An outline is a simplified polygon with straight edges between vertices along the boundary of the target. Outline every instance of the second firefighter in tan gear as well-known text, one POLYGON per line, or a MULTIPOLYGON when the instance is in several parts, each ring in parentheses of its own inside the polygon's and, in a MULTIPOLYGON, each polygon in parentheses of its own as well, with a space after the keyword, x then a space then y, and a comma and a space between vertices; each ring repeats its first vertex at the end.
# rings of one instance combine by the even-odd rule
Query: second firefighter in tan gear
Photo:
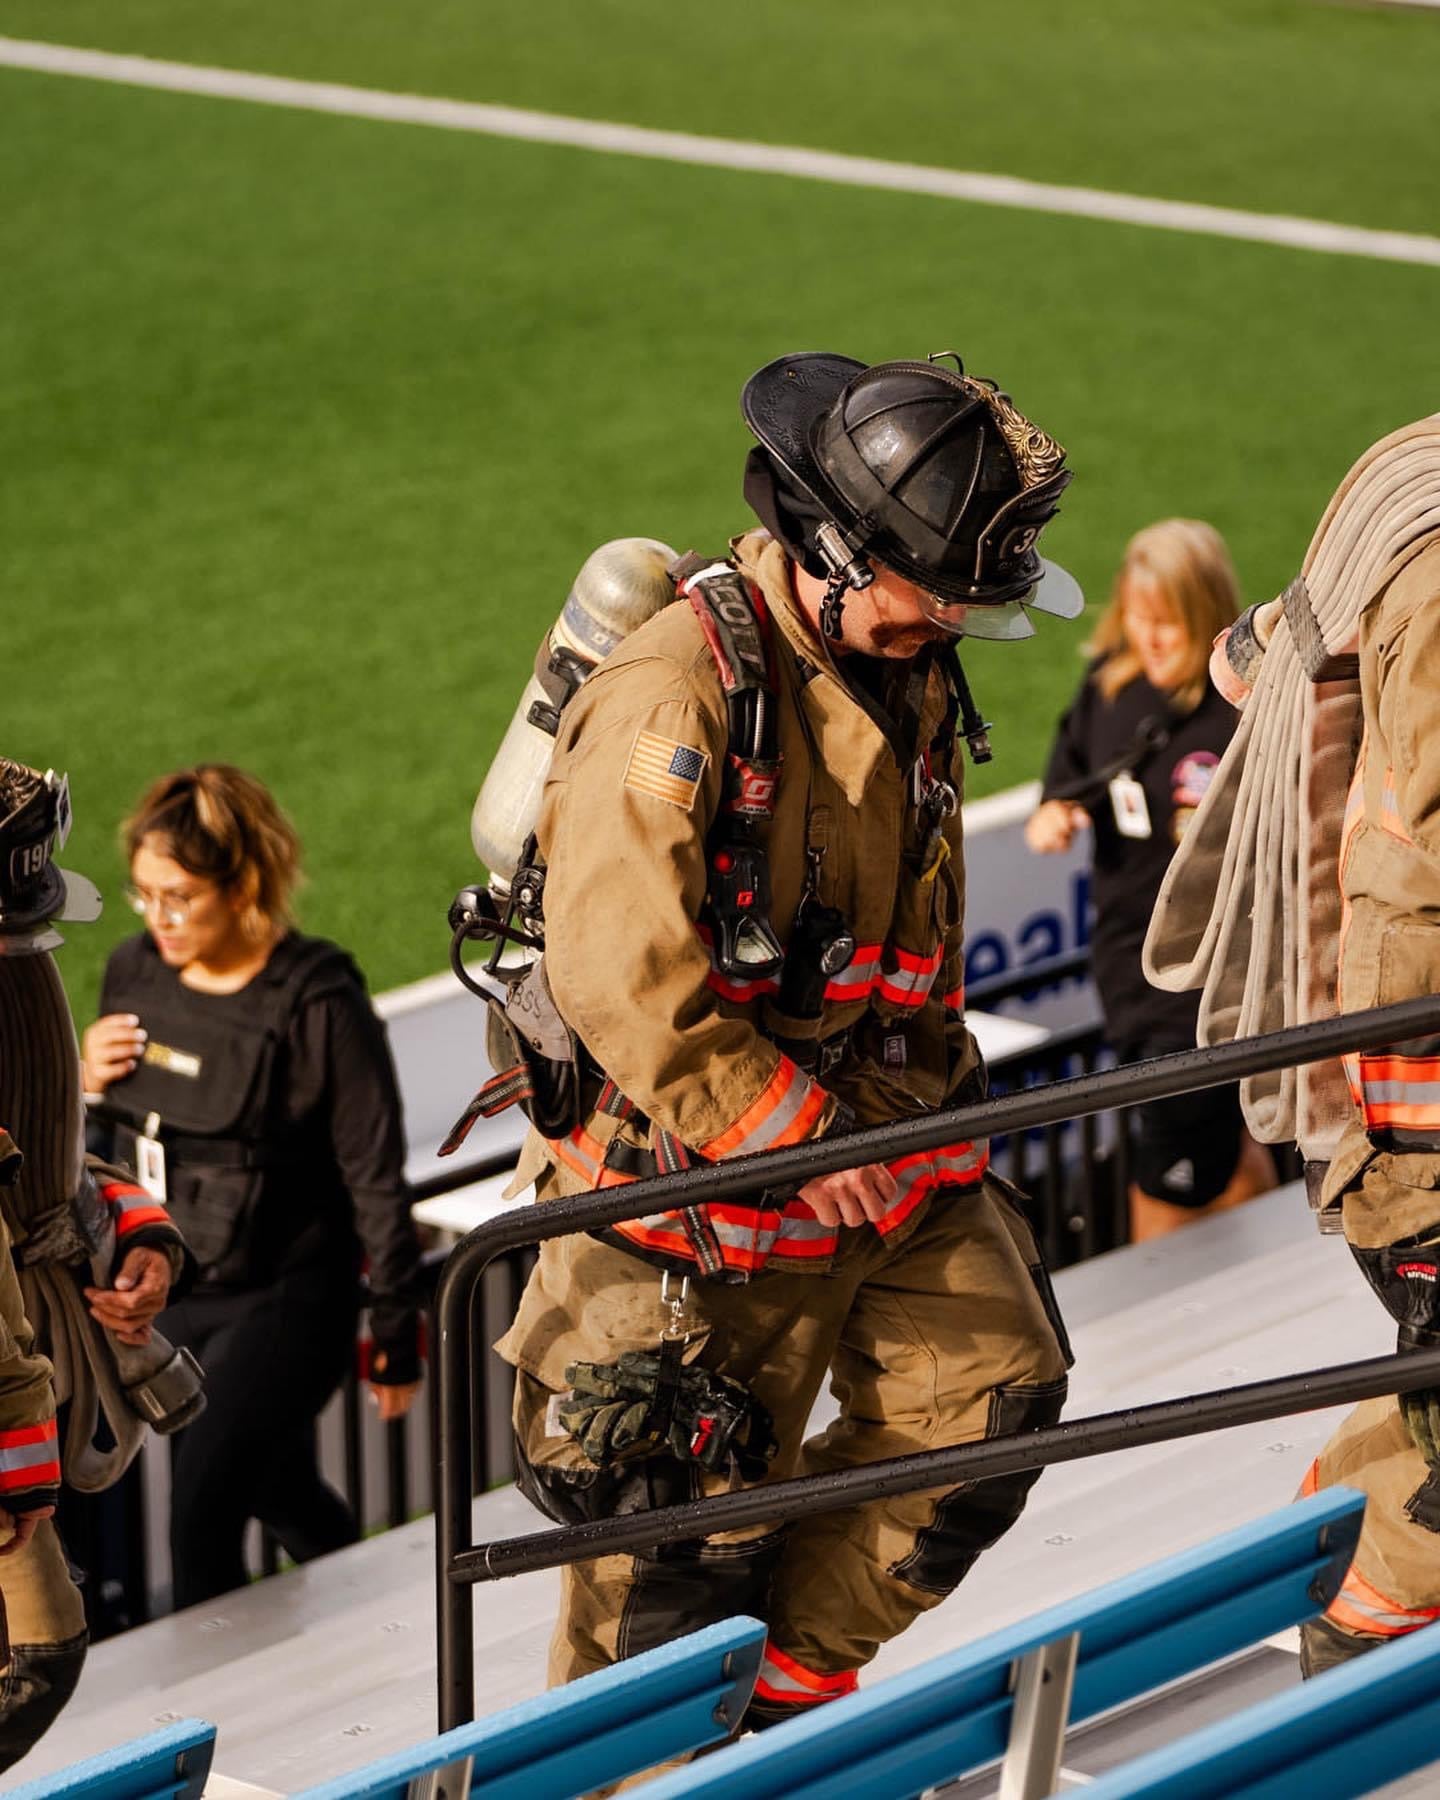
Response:
MULTIPOLYGON (((813 534, 791 511, 796 474, 753 420, 772 487, 758 510, 774 530, 736 540, 733 558, 772 634, 780 771, 764 836, 774 936, 793 949, 807 906, 830 908, 855 940, 849 961, 825 977, 819 1006, 790 1013, 784 968, 752 976, 721 952, 710 895, 719 865, 711 826, 725 801, 730 738, 726 697, 701 610, 679 601, 632 635, 592 673, 565 713, 537 827, 545 874, 545 970, 558 1010, 603 1074, 583 1084, 581 1123, 558 1139, 530 1138, 520 1170, 545 1200, 652 1174, 665 1140, 709 1161, 817 1138, 853 1117, 865 1125, 932 1112, 983 1092, 983 1069, 963 1019, 961 850, 954 685, 936 647, 955 626, 932 627, 911 582, 879 569, 875 597, 846 598, 838 635, 824 627, 813 534)), ((556 1519, 607 1517, 745 1483, 652 1441, 597 1462, 564 1426, 571 1370, 647 1351, 678 1330, 685 1362, 742 1382, 771 1419, 778 1446, 767 1481, 1054 1422, 1062 1404, 1068 1355, 1044 1268, 1016 1199, 988 1173, 984 1144, 961 1142, 774 1196, 703 1208, 719 1267, 705 1280, 691 1225, 664 1211, 601 1234, 548 1241, 500 1352, 520 1369, 515 1418, 523 1489, 556 1519), (829 1371, 841 1416, 807 1443, 806 1420, 829 1371), (691 1276, 681 1319, 664 1314, 660 1271, 691 1276)), ((771 1637, 750 1723, 764 1723, 848 1691, 877 1648, 947 1593, 1020 1512, 1032 1475, 962 1490, 923 1494, 567 1569, 550 1671, 564 1681, 738 1611, 767 1618, 771 1637)), ((857 384, 903 371, 879 399, 916 394, 954 412, 956 458, 990 452, 1008 485, 1000 496, 976 487, 985 516, 1028 494, 998 430, 1003 397, 912 364, 864 366, 814 357, 841 417, 857 384)), ((860 529, 809 466, 800 472, 851 531, 850 550, 860 529)), ((975 549, 977 607, 997 574, 975 549)), ((908 553, 882 534, 865 548, 879 562, 908 553)), ((1036 527, 1004 541, 1029 557, 1036 527)))
MULTIPOLYGON (((1247 714, 1216 779, 1206 831, 1191 831, 1170 869, 1146 955, 1165 986, 1205 984, 1201 1041, 1269 1023, 1249 1003, 1281 999, 1304 1018, 1325 1011, 1324 975, 1338 967, 1338 1009, 1350 1013, 1440 991, 1440 414, 1401 429, 1369 448, 1342 481, 1314 535, 1301 574, 1280 599, 1254 609, 1218 640, 1211 667, 1216 686, 1247 714), (1269 831, 1268 879, 1248 884, 1248 872, 1264 863, 1248 833, 1269 831), (1232 921, 1243 921, 1245 954, 1219 955, 1232 921)), ((1440 1344, 1440 1038, 1346 1058, 1291 1083, 1255 1084, 1245 1103, 1253 1123, 1271 1141, 1294 1135, 1306 1156, 1323 1229, 1341 1226, 1360 1269, 1397 1324, 1400 1348, 1440 1344)), ((1351 1569, 1327 1613, 1302 1627, 1302 1665, 1307 1673, 1440 1619, 1440 1392, 1366 1401, 1343 1422, 1307 1475, 1304 1491, 1343 1483, 1367 1494, 1366 1518, 1351 1569)))
MULTIPOLYGON (((1341 861, 1340 1004, 1346 1013, 1440 990, 1440 701, 1440 542, 1432 542, 1400 571, 1362 615, 1359 646, 1364 735, 1349 803, 1341 861)), ((1325 1200, 1341 1209, 1346 1237, 1357 1259, 1392 1311, 1410 1311, 1414 1325, 1440 1339, 1440 1043, 1427 1041, 1346 1059, 1356 1111, 1327 1174, 1325 1200)), ((1440 1618, 1440 1464, 1427 1462, 1393 1399, 1366 1402, 1341 1426, 1319 1459, 1312 1480, 1360 1488, 1370 1500, 1352 1569, 1326 1619, 1353 1638, 1375 1640, 1406 1633, 1440 1618)))

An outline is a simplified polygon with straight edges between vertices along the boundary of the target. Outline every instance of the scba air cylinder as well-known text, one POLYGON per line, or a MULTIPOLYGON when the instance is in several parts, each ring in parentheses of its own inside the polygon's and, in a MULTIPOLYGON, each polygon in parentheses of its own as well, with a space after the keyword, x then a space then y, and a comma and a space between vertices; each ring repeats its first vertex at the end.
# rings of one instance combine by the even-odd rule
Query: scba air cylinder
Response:
MULTIPOLYGON (((665 572, 677 554, 661 541, 635 537, 610 541, 592 552, 579 572, 560 616, 543 643, 539 666, 565 651, 573 654, 575 673, 581 680, 630 633, 674 599, 674 585, 665 572)), ((505 892, 537 817, 543 785, 555 743, 553 731, 537 721, 553 715, 553 701, 536 672, 526 686, 471 812, 471 838, 475 853, 491 872, 491 890, 505 892)))

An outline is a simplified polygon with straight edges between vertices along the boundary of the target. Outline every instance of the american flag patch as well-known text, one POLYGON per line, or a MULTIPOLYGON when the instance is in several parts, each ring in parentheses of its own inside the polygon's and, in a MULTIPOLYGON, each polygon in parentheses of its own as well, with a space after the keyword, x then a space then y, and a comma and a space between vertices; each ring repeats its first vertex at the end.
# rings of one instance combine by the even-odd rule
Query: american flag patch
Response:
POLYGON ((707 751, 643 730, 637 735, 623 781, 627 787, 690 811, 710 757, 707 751))

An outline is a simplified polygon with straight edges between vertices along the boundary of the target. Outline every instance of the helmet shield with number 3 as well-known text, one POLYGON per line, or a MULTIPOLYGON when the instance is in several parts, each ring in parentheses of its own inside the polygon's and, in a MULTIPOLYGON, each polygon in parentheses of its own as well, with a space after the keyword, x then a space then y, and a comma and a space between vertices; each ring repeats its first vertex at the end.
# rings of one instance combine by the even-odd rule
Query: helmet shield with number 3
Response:
POLYGON ((100 916, 102 902, 98 889, 84 877, 57 867, 52 860, 53 851, 63 846, 69 832, 71 816, 67 777, 49 770, 43 774, 18 762, 0 757, 0 956, 28 955, 50 950, 64 941, 49 921, 91 922, 100 916))
POLYGON ((762 520, 813 575, 832 574, 846 555, 862 568, 871 557, 904 576, 931 597, 936 623, 963 635, 1008 638, 1032 635, 1027 608, 1073 618, 1084 606, 1079 587, 1066 571, 1040 557, 1036 541, 1072 477, 1061 445, 1027 419, 993 383, 931 361, 867 365, 829 353, 798 353, 770 362, 749 380, 742 394, 742 411, 760 446, 747 465, 745 496, 762 520))

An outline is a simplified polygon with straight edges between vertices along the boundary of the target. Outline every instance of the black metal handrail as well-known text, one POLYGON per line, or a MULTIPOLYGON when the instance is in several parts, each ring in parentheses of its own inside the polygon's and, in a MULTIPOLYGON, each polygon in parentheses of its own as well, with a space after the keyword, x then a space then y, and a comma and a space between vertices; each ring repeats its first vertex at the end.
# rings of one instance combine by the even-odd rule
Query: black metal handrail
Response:
MULTIPOLYGON (((1440 1034, 1440 996, 1426 996, 1202 1050, 1189 1051, 1025 1090, 965 1107, 788 1147, 520 1209, 475 1229, 455 1247, 445 1265, 437 1295, 437 1648, 440 1730, 447 1730, 473 1716, 473 1632, 467 1587, 483 1578, 484 1555, 470 1541, 470 1302, 476 1284, 491 1259, 529 1244, 621 1223, 655 1211, 710 1202, 762 1189, 784 1190, 847 1167, 1094 1114, 1110 1108, 1201 1089, 1289 1066, 1440 1034)), ((853 1504, 869 1470, 839 1471, 826 1504, 836 1509, 853 1504)), ((818 1506, 809 1493, 784 1512, 776 1502, 782 1487, 805 1486, 804 1482, 765 1487, 763 1519, 775 1521, 818 1506)), ((1033 1457, 1042 1432, 965 1448, 1033 1457)), ((941 1484, 932 1462, 908 1485, 917 1489, 941 1484)), ((574 1542, 591 1526, 534 1535, 574 1542)), ((1208 1429, 1239 1421, 1221 1416, 1212 1424, 1181 1429, 1208 1429)), ((635 1518, 648 1531, 658 1513, 635 1518)), ((1218 1410, 1234 1395, 1214 1396, 1218 1410)), ((551 1553, 551 1564, 570 1559, 551 1553)))
POLYGON ((1422 1353, 1389 1355, 1078 1419, 1032 1431, 876 1461, 859 1467, 771 1483, 644 1512, 493 1541, 458 1555, 453 1568, 453 1580, 474 1583, 792 1517, 845 1508, 914 1490, 954 1486, 1297 1413, 1440 1384, 1440 1349, 1422 1353))

